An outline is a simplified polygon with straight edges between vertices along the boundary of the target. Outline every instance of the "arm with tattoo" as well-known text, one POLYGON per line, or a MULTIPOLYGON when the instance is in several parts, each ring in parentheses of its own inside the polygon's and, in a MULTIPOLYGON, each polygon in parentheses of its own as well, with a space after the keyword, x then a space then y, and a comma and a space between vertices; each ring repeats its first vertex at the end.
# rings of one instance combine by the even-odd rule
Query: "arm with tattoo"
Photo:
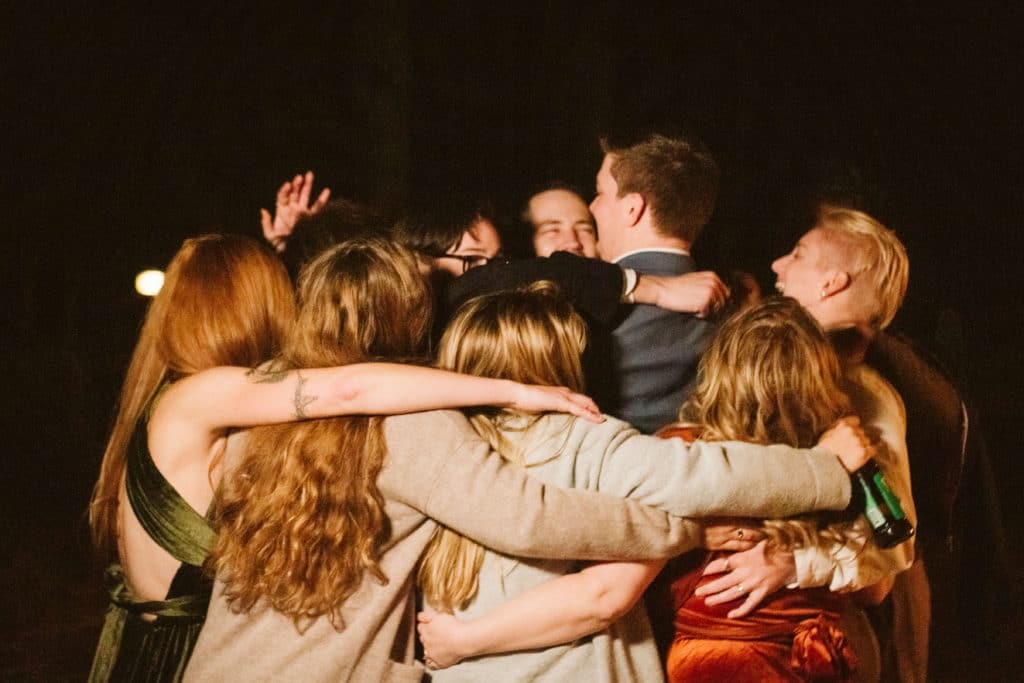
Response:
POLYGON ((385 415, 481 405, 490 405, 528 412, 567 412, 595 422, 602 420, 596 405, 588 398, 565 388, 527 385, 509 381, 469 376, 425 367, 387 363, 361 363, 331 368, 282 369, 265 366, 250 369, 226 367, 212 368, 183 379, 172 386, 157 407, 166 406, 191 423, 214 431, 232 427, 244 427, 342 415, 385 415))
POLYGON ((306 412, 306 408, 315 401, 319 397, 304 393, 303 389, 307 382, 297 370, 295 373, 297 379, 293 399, 294 414, 297 419, 306 419, 310 416, 306 412))
POLYGON ((297 419, 308 419, 310 416, 306 409, 319 397, 306 394, 304 388, 308 381, 300 372, 286 369, 276 369, 269 367, 255 367, 245 371, 245 376, 253 384, 278 384, 283 382, 294 372, 296 380, 292 401, 292 415, 297 419))

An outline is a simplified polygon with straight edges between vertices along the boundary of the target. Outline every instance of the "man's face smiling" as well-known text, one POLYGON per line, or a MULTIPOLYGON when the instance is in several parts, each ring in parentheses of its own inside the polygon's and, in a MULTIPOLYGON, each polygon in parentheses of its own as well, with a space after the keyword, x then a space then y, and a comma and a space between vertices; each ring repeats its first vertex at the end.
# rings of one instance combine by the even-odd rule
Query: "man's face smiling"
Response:
POLYGON ((827 278, 827 270, 822 263, 827 240, 821 228, 814 228, 800 239, 792 252, 777 259, 772 264, 772 269, 777 275, 776 289, 781 293, 797 300, 801 305, 810 310, 822 299, 820 294, 827 278))
POLYGON ((536 256, 548 256, 557 251, 565 251, 589 258, 597 257, 597 242, 594 221, 585 202, 576 193, 566 190, 556 189, 542 192, 532 197, 529 202, 529 218, 534 227, 533 245, 536 256))

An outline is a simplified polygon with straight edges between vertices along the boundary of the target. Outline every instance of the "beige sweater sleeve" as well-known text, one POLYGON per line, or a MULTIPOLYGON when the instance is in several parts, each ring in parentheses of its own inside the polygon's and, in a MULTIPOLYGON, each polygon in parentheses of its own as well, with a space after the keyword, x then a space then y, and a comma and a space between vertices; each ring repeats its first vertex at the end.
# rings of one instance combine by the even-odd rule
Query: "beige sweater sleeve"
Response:
POLYGON ((514 556, 587 559, 655 559, 673 556, 697 544, 697 525, 633 502, 592 492, 564 490, 545 485, 527 475, 523 469, 492 453, 488 445, 476 434, 462 414, 445 410, 386 418, 385 422, 388 456, 378 481, 383 494, 417 509, 442 524, 494 550, 514 556))
POLYGON ((850 501, 850 478, 835 456, 815 449, 797 449, 785 446, 764 446, 740 442, 688 443, 678 438, 664 439, 642 435, 626 423, 609 418, 604 424, 596 425, 576 420, 564 455, 572 455, 574 487, 616 494, 683 516, 700 517, 719 515, 760 517, 769 516, 787 516, 819 509, 844 509, 850 501))

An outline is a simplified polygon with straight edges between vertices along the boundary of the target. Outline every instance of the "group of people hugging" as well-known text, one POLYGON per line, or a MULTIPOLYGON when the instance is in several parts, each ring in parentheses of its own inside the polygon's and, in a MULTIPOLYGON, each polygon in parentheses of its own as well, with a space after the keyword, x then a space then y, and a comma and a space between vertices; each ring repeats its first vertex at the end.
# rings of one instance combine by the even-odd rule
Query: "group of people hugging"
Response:
POLYGON ((929 595, 911 540, 886 550, 875 544, 851 475, 874 458, 914 524, 903 405, 895 390, 863 360, 872 338, 894 318, 907 288, 908 256, 893 232, 859 210, 823 205, 812 229, 772 266, 780 296, 741 295, 712 272, 696 270, 689 251, 714 209, 720 171, 705 147, 693 140, 656 134, 619 144, 606 139, 593 202, 558 184, 532 196, 523 212, 536 256, 506 259, 493 217, 479 204, 458 217, 452 207, 423 207, 394 222, 365 207, 312 194, 313 174, 297 176, 280 187, 275 212, 262 212, 265 245, 240 235, 206 235, 186 240, 167 268, 165 284, 148 309, 128 370, 89 512, 96 545, 107 556, 110 603, 89 680, 214 681, 878 681, 887 650, 894 649, 899 680, 924 680, 929 595), (872 626, 864 611, 885 601, 889 618, 872 626))

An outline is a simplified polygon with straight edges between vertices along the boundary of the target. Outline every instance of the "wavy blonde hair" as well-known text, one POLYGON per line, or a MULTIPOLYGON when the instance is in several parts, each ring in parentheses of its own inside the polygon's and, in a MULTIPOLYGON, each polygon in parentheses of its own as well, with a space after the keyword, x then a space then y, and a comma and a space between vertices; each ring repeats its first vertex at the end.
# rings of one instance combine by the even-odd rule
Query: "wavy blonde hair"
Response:
MULTIPOLYGON (((225 584, 225 595, 234 608, 246 612, 260 600, 292 619, 301 631, 317 618, 325 615, 336 629, 342 629, 341 607, 367 574, 385 584, 387 580, 380 567, 381 548, 391 534, 383 498, 375 483, 386 453, 381 417, 345 416, 254 428, 236 469, 223 481, 215 519, 221 532, 211 558, 212 567, 225 584)), ((429 328, 431 300, 428 286, 417 270, 415 258, 405 249, 381 240, 359 238, 331 247, 304 267, 299 278, 299 311, 296 324, 289 332, 278 365, 293 368, 326 367, 372 360, 411 358, 420 351, 429 328)))
MULTIPOLYGON (((812 447, 824 431, 850 411, 850 403, 841 388, 842 376, 840 363, 827 337, 815 320, 794 298, 775 297, 736 314, 722 324, 700 361, 698 385, 680 410, 680 422, 700 426, 702 439, 709 441, 735 440, 763 444, 783 444, 803 448, 812 447)), ((825 547, 848 540, 845 526, 819 524, 821 516, 808 516, 804 518, 780 521, 766 520, 764 524, 772 547, 780 549, 807 546, 825 547)))
MULTIPOLYGON (((516 290, 486 295, 470 300, 453 317, 439 343, 438 365, 443 368, 477 376, 508 379, 524 383, 565 386, 575 391, 583 390, 583 375, 580 357, 586 345, 586 325, 553 283, 542 281, 516 290)), ((479 573, 485 550, 474 542, 444 527, 439 527, 429 544, 418 573, 418 582, 427 600, 434 606, 448 610, 465 607, 477 593, 479 573)), ((480 409, 468 412, 469 420, 479 434, 506 459, 523 465, 522 456, 501 435, 508 428, 500 411, 480 409)), ((533 420, 518 420, 514 429, 527 429, 533 420)))
POLYGON ((172 381, 212 367, 228 365, 253 367, 279 353, 281 340, 294 318, 294 295, 287 273, 277 256, 255 240, 244 236, 210 234, 185 240, 166 269, 164 285, 149 306, 122 387, 114 426, 105 450, 99 476, 89 505, 89 518, 94 544, 103 556, 115 555, 118 523, 118 495, 125 470, 128 444, 138 423, 158 388, 166 381, 172 381))

